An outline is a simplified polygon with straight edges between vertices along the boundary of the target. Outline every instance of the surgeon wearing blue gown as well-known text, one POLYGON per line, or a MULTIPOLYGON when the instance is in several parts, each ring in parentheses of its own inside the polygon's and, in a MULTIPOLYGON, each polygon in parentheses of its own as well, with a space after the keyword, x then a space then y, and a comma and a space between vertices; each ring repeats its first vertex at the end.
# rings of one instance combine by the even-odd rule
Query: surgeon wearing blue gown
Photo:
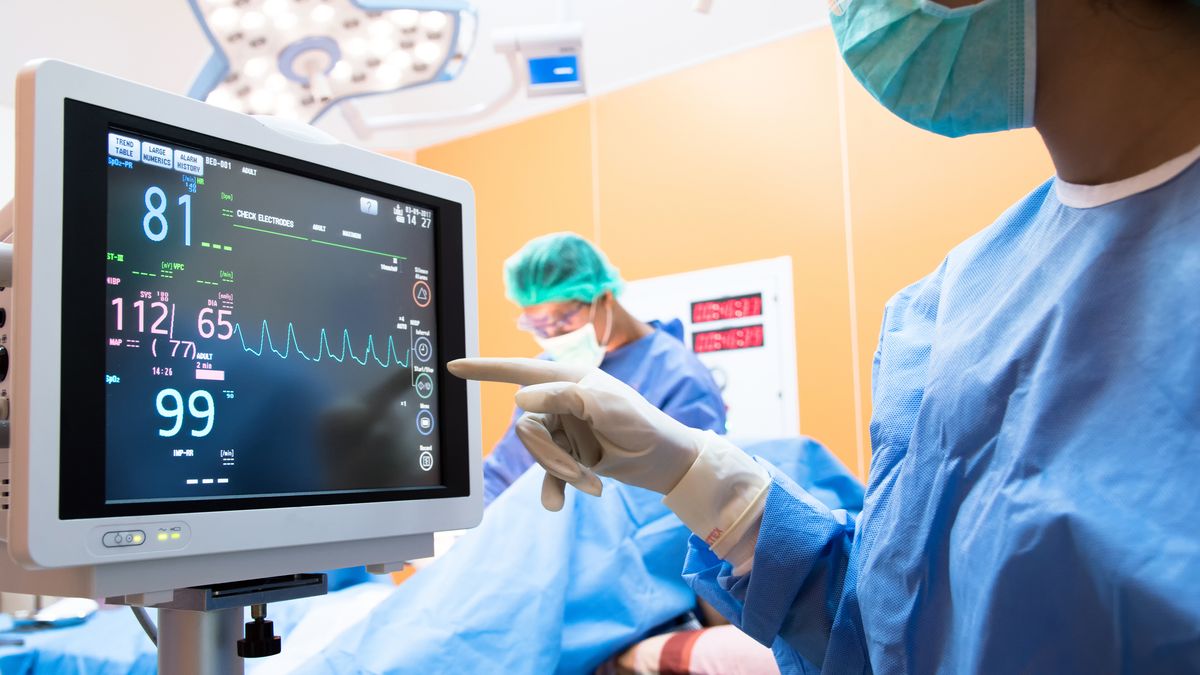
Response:
MULTIPOLYGON (((751 636, 772 647, 784 672, 885 673, 1200 673, 1200 185, 1200 4, 1186 0, 833 0, 831 22, 845 61, 859 82, 890 111, 921 128, 950 137, 1036 126, 1057 173, 955 249, 927 277, 898 292, 886 306, 873 368, 872 465, 860 516, 827 508, 765 461, 752 459, 723 438, 678 424, 603 372, 510 359, 466 360, 451 365, 460 376, 520 383, 517 434, 552 477, 597 495, 600 474, 657 491, 695 534, 683 573, 696 590, 751 636)), ((542 502, 552 509, 562 502, 549 478, 542 502)), ((990 167, 978 166, 977 180, 988 181, 990 167)), ((940 186, 928 184, 924 193, 937 200, 940 186)))
MULTIPOLYGON (((543 358, 562 364, 597 367, 633 388, 656 407, 687 426, 725 433, 725 405, 710 372, 683 343, 683 326, 679 320, 642 322, 628 313, 617 300, 625 283, 603 252, 579 235, 563 232, 534 238, 507 260, 503 268, 507 297, 522 309, 517 324, 544 349, 543 358)), ((516 408, 513 421, 484 463, 484 504, 490 504, 535 462, 516 435, 515 425, 523 411, 516 408)))

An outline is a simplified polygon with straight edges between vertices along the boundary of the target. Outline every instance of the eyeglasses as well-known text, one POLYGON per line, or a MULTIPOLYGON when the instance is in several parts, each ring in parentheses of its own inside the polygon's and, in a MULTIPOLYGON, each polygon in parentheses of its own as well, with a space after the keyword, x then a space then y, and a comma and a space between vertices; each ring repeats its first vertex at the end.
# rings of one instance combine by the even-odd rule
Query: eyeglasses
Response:
POLYGON ((556 316, 538 317, 531 317, 525 314, 520 315, 516 321, 517 327, 521 330, 532 333, 539 337, 546 338, 560 335, 573 329, 575 321, 579 314, 591 305, 579 302, 576 306, 556 316))

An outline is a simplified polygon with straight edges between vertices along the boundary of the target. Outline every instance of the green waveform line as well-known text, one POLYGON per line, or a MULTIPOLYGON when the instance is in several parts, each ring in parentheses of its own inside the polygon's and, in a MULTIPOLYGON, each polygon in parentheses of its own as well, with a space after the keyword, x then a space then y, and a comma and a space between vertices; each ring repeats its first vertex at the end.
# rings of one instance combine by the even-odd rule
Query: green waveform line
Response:
POLYGON ((282 237, 305 241, 310 241, 307 237, 300 236, 253 227, 239 224, 233 224, 233 227, 282 237))
POLYGON ((239 337, 244 351, 261 357, 267 349, 282 359, 288 359, 293 352, 308 362, 319 362, 326 357, 343 364, 348 354, 352 360, 365 367, 372 359, 383 368, 396 364, 408 368, 410 351, 408 349, 402 361, 398 355, 392 335, 388 337, 383 359, 375 352, 375 340, 373 335, 368 336, 362 359, 357 357, 350 346, 350 334, 348 329, 344 329, 342 335, 342 346, 340 355, 335 355, 330 346, 326 329, 321 329, 317 356, 312 357, 302 350, 295 334, 294 323, 288 322, 287 336, 283 352, 276 348, 271 337, 268 322, 264 319, 261 326, 260 343, 257 349, 247 345, 244 332, 239 324, 235 324, 234 331, 239 337))

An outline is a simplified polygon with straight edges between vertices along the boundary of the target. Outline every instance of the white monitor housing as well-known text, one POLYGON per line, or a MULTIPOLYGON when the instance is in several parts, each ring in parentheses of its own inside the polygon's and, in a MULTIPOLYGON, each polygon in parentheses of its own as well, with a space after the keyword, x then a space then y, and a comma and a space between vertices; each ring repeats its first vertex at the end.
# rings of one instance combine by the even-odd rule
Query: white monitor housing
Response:
POLYGON ((362 564, 385 565, 431 554, 433 531, 473 527, 482 515, 478 387, 447 375, 445 361, 477 353, 473 191, 464 180, 343 144, 308 127, 251 117, 60 62, 40 60, 18 76, 14 260, 8 325, 11 374, 0 380, 11 402, 11 447, 0 451, 5 508, 0 515, 0 590, 97 597, 127 595, 362 564))

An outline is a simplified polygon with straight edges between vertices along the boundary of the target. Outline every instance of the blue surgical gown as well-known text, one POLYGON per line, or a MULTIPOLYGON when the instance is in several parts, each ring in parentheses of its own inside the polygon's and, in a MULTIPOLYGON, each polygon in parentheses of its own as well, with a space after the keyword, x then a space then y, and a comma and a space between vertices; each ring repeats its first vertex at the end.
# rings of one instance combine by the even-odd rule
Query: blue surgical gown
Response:
MULTIPOLYGON (((606 354, 600 368, 633 388, 654 405, 682 423, 695 428, 710 429, 723 434, 726 428, 725 406, 717 386, 708 370, 683 343, 683 325, 676 319, 666 323, 651 321, 652 333, 606 354)), ((515 433, 515 423, 522 413, 518 407, 507 431, 484 462, 484 504, 489 504, 528 469, 535 461, 515 433)))
MULTIPOLYGON (((271 604, 269 614, 277 635, 282 635, 282 656, 245 661, 247 674, 343 675, 357 673, 483 674, 528 675, 591 673, 608 658, 695 606, 695 595, 678 575, 690 533, 655 493, 604 479, 604 492, 598 499, 568 489, 561 512, 547 512, 539 502, 543 472, 537 466, 521 478, 486 512, 480 526, 465 534, 442 558, 381 598, 386 583, 357 585, 323 596, 271 604)), ((128 610, 116 608, 99 612, 83 625, 22 634, 23 647, 0 647, 0 672, 4 675, 149 675, 155 672, 154 648, 128 610)), ((864 489, 826 448, 808 438, 787 438, 745 445, 746 451, 765 458, 827 506, 859 512, 864 489)))
POLYGON ((695 589, 755 638, 772 646, 785 672, 1037 673, 1198 672, 1200 662, 1200 165, 1149 191, 1090 209, 1070 208, 1058 200, 1051 179, 1010 209, 996 223, 954 249, 934 273, 899 293, 887 306, 873 369, 872 466, 861 516, 825 508, 785 476, 773 471, 751 573, 738 577, 693 536, 684 574, 695 589))
MULTIPOLYGON (((695 595, 678 573, 691 532, 662 503, 661 495, 604 478, 604 492, 598 499, 567 489, 562 511, 546 512, 539 499, 544 472, 536 466, 519 478, 485 513, 480 526, 465 534, 445 555, 407 581, 323 649, 321 654, 295 671, 296 675, 326 675, 350 673, 502 673, 506 675, 591 674, 606 660, 654 631, 656 627, 694 608, 695 595)), ((829 451, 811 439, 797 438, 758 442, 745 448, 770 462, 826 506, 857 514, 862 504, 862 487, 829 451)), ((291 617, 281 615, 285 651, 291 617)))

